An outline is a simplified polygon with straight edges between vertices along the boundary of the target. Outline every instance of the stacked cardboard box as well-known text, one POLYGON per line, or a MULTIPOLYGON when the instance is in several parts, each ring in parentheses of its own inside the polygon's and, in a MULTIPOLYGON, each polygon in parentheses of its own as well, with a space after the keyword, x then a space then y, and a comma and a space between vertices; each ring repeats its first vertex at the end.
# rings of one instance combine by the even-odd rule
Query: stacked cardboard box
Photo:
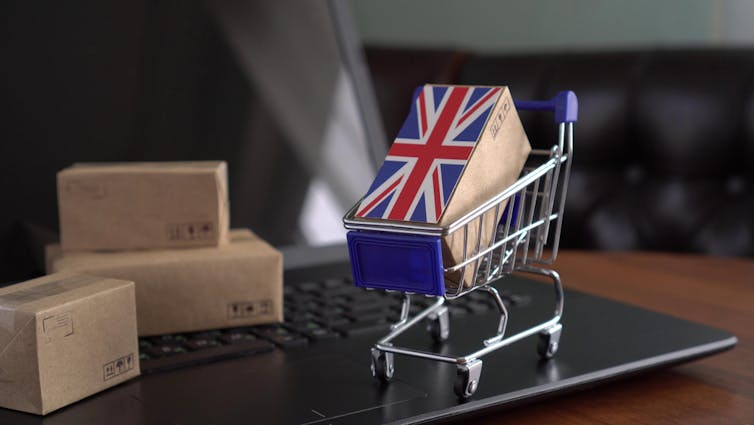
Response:
POLYGON ((178 248, 221 245, 226 242, 229 219, 228 202, 227 168, 225 162, 217 161, 195 162, 139 163, 90 163, 76 164, 59 172, 57 178, 61 244, 63 251, 111 251, 164 248, 178 248))
POLYGON ((280 253, 247 229, 234 229, 229 232, 230 242, 222 246, 188 249, 112 252, 79 252, 63 253, 59 244, 47 246, 47 272, 75 272, 133 280, 136 284, 136 298, 138 322, 138 332, 140 336, 193 331, 276 322, 282 321, 282 257, 280 253))
POLYGON ((107 388, 139 375, 138 351, 134 289, 134 282, 91 276, 62 273, 39 278, 0 289, 0 406, 43 415, 107 388))
POLYGON ((178 163, 77 164, 58 173, 61 244, 47 246, 47 270, 50 276, 0 289, 0 406, 43 415, 139 374, 137 336, 196 331, 282 321, 282 254, 246 229, 229 230, 227 167, 222 161, 178 163))
POLYGON ((58 193, 60 208, 61 243, 47 248, 47 272, 76 272, 132 280, 136 283, 136 298, 139 336, 151 335, 278 322, 282 320, 282 255, 248 230, 240 229, 229 232, 227 165, 221 161, 196 162, 76 164, 58 173, 58 193))

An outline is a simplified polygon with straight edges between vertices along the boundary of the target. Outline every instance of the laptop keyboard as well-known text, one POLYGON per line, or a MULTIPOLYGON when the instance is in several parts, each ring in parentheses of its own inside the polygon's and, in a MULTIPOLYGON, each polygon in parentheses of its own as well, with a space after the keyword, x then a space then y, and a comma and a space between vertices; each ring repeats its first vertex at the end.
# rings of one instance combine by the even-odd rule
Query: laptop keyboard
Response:
MULTIPOLYGON (((399 320, 403 294, 380 291, 369 291, 354 286, 349 278, 341 278, 284 286, 284 323, 243 327, 192 333, 173 334, 139 338, 141 371, 145 374, 232 358, 257 355, 275 350, 304 349, 309 346, 376 331, 388 331, 390 324, 399 320)), ((489 294, 477 291, 455 300, 448 305, 451 318, 484 313, 497 308, 489 294)), ((529 302, 528 296, 501 292, 501 297, 508 307, 522 306, 529 302)), ((414 314, 434 302, 434 298, 415 296, 412 300, 410 313, 414 314)))

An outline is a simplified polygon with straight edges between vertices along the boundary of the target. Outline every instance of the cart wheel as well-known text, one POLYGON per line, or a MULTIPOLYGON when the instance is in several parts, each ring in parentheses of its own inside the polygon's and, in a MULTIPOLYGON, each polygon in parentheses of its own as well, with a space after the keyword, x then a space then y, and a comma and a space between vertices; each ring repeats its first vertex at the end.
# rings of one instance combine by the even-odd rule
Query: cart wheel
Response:
POLYGON ((394 365, 393 361, 394 357, 393 353, 386 353, 372 347, 371 352, 371 371, 373 376, 383 382, 388 382, 393 377, 394 371, 394 365))
POLYGON ((462 399, 467 399, 472 396, 478 387, 482 368, 482 360, 474 360, 464 365, 459 365, 454 386, 454 391, 457 396, 462 399))
POLYGON ((559 341, 562 330, 562 324, 557 324, 543 331, 539 335, 539 340, 537 348, 538 354, 544 359, 551 359, 557 353, 559 346, 559 341))
POLYGON ((449 323, 448 308, 444 306, 439 308, 437 312, 430 315, 427 324, 427 330, 435 342, 443 342, 447 340, 449 336, 449 323))

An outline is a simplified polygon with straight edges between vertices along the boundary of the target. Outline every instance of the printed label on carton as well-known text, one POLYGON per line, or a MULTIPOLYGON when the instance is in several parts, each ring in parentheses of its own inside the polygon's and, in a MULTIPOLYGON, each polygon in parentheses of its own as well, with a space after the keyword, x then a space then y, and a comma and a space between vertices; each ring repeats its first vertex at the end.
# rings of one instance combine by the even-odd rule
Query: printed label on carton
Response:
POLYGON ((135 365, 135 358, 133 353, 131 353, 103 365, 103 380, 107 381, 108 380, 123 374, 133 369, 135 365))
POLYGON ((192 222, 190 223, 170 223, 167 225, 168 239, 172 241, 207 240, 215 238, 215 230, 212 222, 192 222))
POLYGON ((48 316, 43 319, 43 331, 48 343, 52 342, 55 339, 69 336, 74 334, 74 325, 71 311, 48 316))
POLYGON ((107 195, 107 191, 104 184, 97 182, 93 182, 89 180, 72 180, 66 183, 65 188, 66 192, 72 195, 81 197, 82 198, 95 200, 104 199, 107 195))
POLYGON ((489 126, 490 130, 493 140, 495 140, 508 114, 511 107, 509 100, 506 98, 502 107, 496 115, 492 121, 489 126))
POLYGON ((236 302, 228 304, 228 319, 237 319, 268 315, 272 313, 273 307, 272 300, 267 299, 263 300, 236 302))

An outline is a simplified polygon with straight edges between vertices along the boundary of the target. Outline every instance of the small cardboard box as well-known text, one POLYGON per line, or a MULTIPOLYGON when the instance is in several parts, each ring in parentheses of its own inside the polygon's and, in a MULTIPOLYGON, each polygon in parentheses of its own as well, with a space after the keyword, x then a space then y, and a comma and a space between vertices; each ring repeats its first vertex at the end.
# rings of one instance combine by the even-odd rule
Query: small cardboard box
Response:
POLYGON ((0 406, 32 413, 43 415, 139 375, 138 349, 134 286, 133 282, 106 278, 66 273, 58 273, 0 289, 0 406))
POLYGON ((62 253, 58 245, 48 245, 46 254, 48 271, 82 272, 135 281, 139 336, 153 335, 278 322, 283 320, 282 299, 282 254, 247 229, 234 229, 229 232, 230 242, 220 247, 189 249, 118 252, 84 252, 62 253))
MULTIPOLYGON (((411 110, 372 185, 357 209, 355 217, 362 220, 399 221, 448 226, 508 187, 518 179, 531 148, 507 87, 428 85, 417 88, 411 110)), ((505 210, 503 204, 497 212, 494 208, 485 214, 480 234, 478 220, 470 223, 464 253, 464 236, 461 230, 441 239, 444 268, 456 265, 472 254, 478 246, 485 247, 492 239, 493 231, 505 210)), ((460 271, 445 274, 446 287, 457 287, 462 279, 465 286, 471 285, 473 277, 469 271, 462 276, 460 271)))
POLYGON ((226 242, 229 223, 227 173, 226 163, 221 161, 134 163, 79 163, 60 171, 57 176, 61 244, 64 251, 91 250, 120 250, 216 246, 226 242))

